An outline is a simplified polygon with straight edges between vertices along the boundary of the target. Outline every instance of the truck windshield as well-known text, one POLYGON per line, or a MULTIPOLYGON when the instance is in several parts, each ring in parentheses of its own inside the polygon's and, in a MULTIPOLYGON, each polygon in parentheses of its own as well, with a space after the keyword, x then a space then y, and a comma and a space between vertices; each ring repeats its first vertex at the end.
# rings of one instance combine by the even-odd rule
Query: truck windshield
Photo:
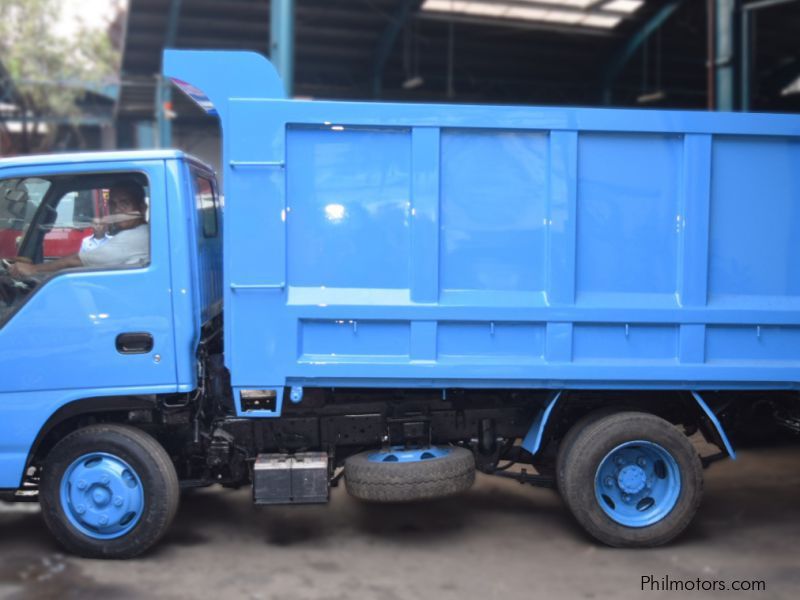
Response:
POLYGON ((42 200, 51 184, 48 180, 37 178, 14 178, 10 179, 0 180, 0 258, 16 258, 19 246, 42 200))

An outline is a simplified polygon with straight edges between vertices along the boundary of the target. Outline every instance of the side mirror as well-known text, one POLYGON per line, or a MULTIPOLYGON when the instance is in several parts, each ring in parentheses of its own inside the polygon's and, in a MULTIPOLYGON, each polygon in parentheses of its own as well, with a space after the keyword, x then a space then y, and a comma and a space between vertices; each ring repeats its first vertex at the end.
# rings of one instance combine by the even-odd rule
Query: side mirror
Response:
POLYGON ((18 219, 25 219, 28 201, 28 193, 24 186, 24 182, 20 181, 15 188, 7 190, 3 198, 6 204, 5 209, 7 213, 18 219))

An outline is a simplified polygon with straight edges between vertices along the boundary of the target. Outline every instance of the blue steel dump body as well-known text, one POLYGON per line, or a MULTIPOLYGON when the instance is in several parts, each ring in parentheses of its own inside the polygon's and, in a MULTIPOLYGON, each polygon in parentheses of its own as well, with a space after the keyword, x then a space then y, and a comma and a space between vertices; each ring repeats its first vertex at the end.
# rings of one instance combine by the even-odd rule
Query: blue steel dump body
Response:
POLYGON ((195 85, 194 97, 213 104, 223 124, 226 203, 224 264, 226 359, 236 389, 282 389, 289 386, 749 389, 799 388, 800 366, 800 119, 796 116, 687 112, 293 101, 282 99, 281 83, 270 64, 256 55, 196 52, 166 52, 164 74, 195 85))

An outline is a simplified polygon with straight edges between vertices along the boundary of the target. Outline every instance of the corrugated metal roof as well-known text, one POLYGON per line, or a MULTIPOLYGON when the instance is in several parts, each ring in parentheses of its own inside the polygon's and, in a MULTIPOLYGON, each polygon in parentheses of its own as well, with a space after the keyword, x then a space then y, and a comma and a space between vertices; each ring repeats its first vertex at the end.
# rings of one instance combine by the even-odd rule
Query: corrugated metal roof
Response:
MULTIPOLYGON (((394 45, 384 72, 382 98, 408 100, 574 105, 598 105, 601 99, 601 73, 612 57, 642 24, 666 4, 667 0, 649 0, 611 30, 580 31, 557 24, 531 23, 503 23, 461 19, 453 22, 416 15, 394 45), (449 32, 452 31, 454 96, 447 95, 449 32), (410 90, 401 85, 413 75, 419 75, 422 85, 410 90)), ((296 0, 295 96, 371 99, 373 62, 382 35, 403 0, 296 0)), ((625 68, 615 86, 615 101, 623 105, 636 104, 636 98, 663 88, 666 93, 658 107, 704 108, 706 100, 706 2, 687 0, 625 68)), ((270 0, 182 0, 175 47, 182 48, 246 49, 268 54, 270 0)), ((120 116, 134 118, 152 118, 155 84, 167 31, 170 0, 131 0, 124 56, 120 116)), ((770 68, 796 60, 800 72, 800 54, 796 46, 796 33, 800 28, 800 2, 759 13, 756 63, 761 89, 767 90, 770 68)), ((781 99, 777 92, 773 106, 762 100, 760 108, 785 111, 800 108, 798 96, 781 99)), ((175 93, 177 117, 202 118, 201 114, 175 93)), ((759 107, 757 90, 754 105, 759 107)))

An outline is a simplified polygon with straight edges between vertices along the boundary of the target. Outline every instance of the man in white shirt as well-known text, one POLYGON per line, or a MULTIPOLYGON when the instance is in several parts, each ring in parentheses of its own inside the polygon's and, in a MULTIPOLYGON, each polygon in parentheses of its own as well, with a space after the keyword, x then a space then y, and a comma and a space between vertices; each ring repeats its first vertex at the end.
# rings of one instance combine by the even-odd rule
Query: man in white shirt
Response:
POLYGON ((93 234, 86 237, 82 240, 80 251, 81 252, 92 250, 102 245, 112 237, 107 234, 107 225, 99 218, 94 218, 92 221, 93 234))
POLYGON ((134 181, 128 180, 113 185, 109 192, 109 207, 111 214, 104 219, 115 234, 103 244, 93 249, 82 250, 78 253, 45 263, 33 264, 18 261, 12 264, 7 271, 14 277, 20 278, 39 273, 55 272, 63 269, 81 267, 109 268, 142 265, 149 263, 149 227, 146 222, 147 205, 143 187, 134 181))

